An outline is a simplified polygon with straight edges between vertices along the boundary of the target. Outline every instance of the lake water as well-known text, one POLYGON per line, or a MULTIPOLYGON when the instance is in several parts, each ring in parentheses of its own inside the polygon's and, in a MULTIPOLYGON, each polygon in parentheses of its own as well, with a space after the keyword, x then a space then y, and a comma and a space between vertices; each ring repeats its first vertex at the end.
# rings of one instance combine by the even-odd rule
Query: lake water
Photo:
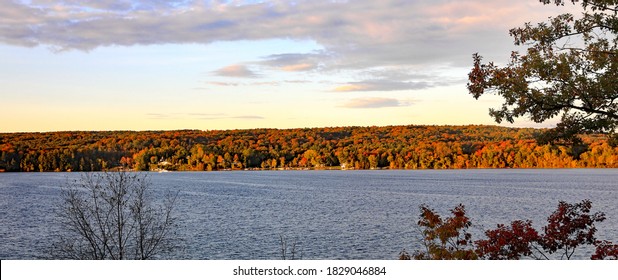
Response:
MULTIPOLYGON (((495 228, 497 223, 507 224, 516 219, 530 219, 537 230, 541 229, 550 213, 554 211, 561 200, 573 203, 589 198, 593 203, 593 211, 603 211, 608 219, 598 225, 597 238, 618 242, 618 169, 510 169, 506 170, 433 170, 415 171, 393 170, 358 171, 261 171, 148 173, 155 193, 161 194, 168 190, 179 190, 177 213, 180 219, 179 232, 184 240, 183 249, 171 257, 175 259, 280 259, 280 236, 285 237, 290 245, 295 242, 297 251, 304 259, 396 259, 402 249, 420 249, 417 222, 420 204, 426 204, 444 215, 459 203, 464 204, 473 223, 473 239, 481 239, 483 230, 495 228)), ((81 176, 76 173, 0 173, 0 259, 32 259, 45 258, 50 244, 50 236, 58 229, 54 223, 53 208, 58 202, 62 185, 81 176)), ((578 258, 588 259, 593 249, 578 250, 578 258)))

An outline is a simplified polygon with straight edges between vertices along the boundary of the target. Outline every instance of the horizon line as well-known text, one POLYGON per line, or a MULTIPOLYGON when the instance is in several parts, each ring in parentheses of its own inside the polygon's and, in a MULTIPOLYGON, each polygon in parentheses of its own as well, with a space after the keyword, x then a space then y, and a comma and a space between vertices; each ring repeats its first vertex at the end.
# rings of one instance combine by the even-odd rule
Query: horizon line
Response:
POLYGON ((0 134, 50 133, 87 132, 163 132, 186 131, 238 131, 261 130, 286 130, 309 129, 345 128, 358 128, 381 127, 402 127, 406 126, 427 127, 459 127, 474 126, 499 127, 519 129, 532 129, 539 130, 552 128, 550 127, 516 126, 518 125, 513 126, 498 124, 421 124, 395 124, 391 125, 353 125, 331 126, 299 127, 284 128, 278 127, 265 127, 243 128, 213 129, 184 128, 166 129, 146 129, 142 130, 122 129, 96 130, 59 130, 37 131, 0 131, 0 134))

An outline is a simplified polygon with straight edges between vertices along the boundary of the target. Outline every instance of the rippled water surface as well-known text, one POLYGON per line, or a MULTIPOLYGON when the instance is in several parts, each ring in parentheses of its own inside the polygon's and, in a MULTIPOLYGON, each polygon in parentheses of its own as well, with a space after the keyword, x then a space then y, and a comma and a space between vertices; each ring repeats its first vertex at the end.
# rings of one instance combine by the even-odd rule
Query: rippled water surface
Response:
MULTIPOLYGON (((286 238, 289 244, 296 243, 297 254, 304 259, 396 259, 402 249, 414 250, 420 247, 418 230, 415 225, 419 212, 419 205, 426 204, 444 214, 460 203, 464 204, 473 223, 473 238, 481 238, 483 230, 517 219, 530 219, 539 231, 560 200, 574 203, 589 198, 593 203, 593 210, 606 212, 607 220, 599 224, 597 238, 618 242, 618 169, 559 169, 555 170, 502 170, 354 171, 277 171, 148 173, 154 192, 161 195, 169 190, 178 191, 177 212, 180 219, 179 232, 184 239, 183 249, 174 255, 173 259, 280 259, 280 236, 286 238)), ((0 259, 30 259, 45 258, 50 244, 50 236, 57 232, 53 211, 59 200, 61 186, 81 177, 79 173, 0 173, 0 259)), ((579 253, 579 258, 588 258, 591 252, 587 249, 579 253)))

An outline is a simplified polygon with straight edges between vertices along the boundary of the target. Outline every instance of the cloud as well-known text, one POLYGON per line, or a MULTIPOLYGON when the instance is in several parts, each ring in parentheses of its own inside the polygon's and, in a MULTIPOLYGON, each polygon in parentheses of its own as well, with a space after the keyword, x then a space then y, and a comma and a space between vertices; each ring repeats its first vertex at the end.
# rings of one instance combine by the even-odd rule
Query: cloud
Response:
POLYGON ((168 114, 160 113, 148 113, 146 114, 147 118, 152 119, 168 119, 172 118, 172 116, 168 114))
POLYGON ((247 67, 248 66, 238 64, 236 65, 232 65, 224 67, 214 71, 213 72, 215 75, 228 77, 243 78, 254 78, 258 77, 258 75, 247 67))
POLYGON ((392 98, 369 97, 367 98, 358 98, 352 99, 346 103, 340 106, 346 108, 352 108, 356 109, 361 108, 361 109, 374 108, 397 107, 408 106, 409 104, 405 102, 401 102, 400 100, 392 98))
POLYGON ((174 43, 209 43, 217 41, 256 40, 278 38, 311 39, 331 49, 381 49, 390 45, 407 45, 413 48, 396 52, 413 53, 424 49, 425 42, 449 42, 457 37, 475 35, 470 40, 486 35, 482 31, 495 30, 506 34, 508 27, 541 17, 546 9, 530 9, 529 5, 506 0, 486 1, 413 1, 395 0, 375 1, 371 0, 339 1, 257 1, 121 1, 79 1, 71 0, 61 1, 34 0, 22 2, 11 1, 2 8, 2 22, 7 30, 19 27, 31 28, 29 36, 20 36, 2 33, 0 38, 4 41, 20 39, 35 44, 52 45, 68 49, 91 49, 99 46, 174 43), (518 12, 526 12, 523 22, 518 12))
POLYGON ((307 71, 315 68, 315 65, 310 63, 301 63, 297 64, 287 65, 281 67, 281 70, 289 72, 303 71, 307 71))
POLYGON ((333 91, 340 92, 365 91, 388 91, 411 90, 415 90, 428 88, 430 85, 426 82, 403 82, 384 80, 367 80, 369 81, 354 82, 339 86, 333 89, 333 91))
POLYGON ((282 71, 288 72, 292 72, 309 71, 318 69, 323 61, 327 61, 331 59, 330 55, 325 52, 321 51, 317 51, 312 53, 295 53, 275 54, 265 57, 263 61, 259 62, 260 64, 275 68, 282 71))
MULTIPOLYGON (((360 71, 376 68, 424 69, 434 71, 437 65, 470 67, 472 53, 478 52, 487 57, 502 56, 505 60, 513 47, 507 31, 526 22, 546 21, 547 16, 573 11, 572 4, 566 7, 544 6, 536 1, 479 0, 459 1, 358 0, 354 1, 308 0, 288 1, 282 0, 260 1, 248 0, 222 1, 104 0, 98 1, 54 0, 31 0, 27 1, 5 1, 0 12, 0 43, 23 46, 46 46, 58 51, 79 50, 88 51, 99 47, 168 44, 207 44, 220 41, 239 41, 246 42, 275 39, 304 40, 315 42, 323 49, 309 54, 275 53, 256 63, 284 72, 319 71, 325 75, 337 74, 341 71, 360 71)), ((214 74, 230 77, 254 78, 258 75, 245 65, 237 64, 217 70, 214 74)), ((393 82, 405 82, 411 79, 394 79, 393 82)), ((356 84, 357 88, 373 88, 370 86, 356 84)), ((421 85, 406 85, 414 88, 421 85)))
MULTIPOLYGON (((219 87, 227 87, 248 86, 277 86, 281 84, 280 82, 272 81, 256 82, 246 83, 230 82, 226 82, 215 81, 211 82, 207 82, 207 84, 219 87)), ((204 88, 200 88, 198 89, 202 89, 204 88)))
POLYGON ((216 86, 222 86, 226 87, 231 86, 239 86, 243 84, 239 83, 225 82, 220 82, 214 81, 216 82, 208 82, 208 84, 216 86))

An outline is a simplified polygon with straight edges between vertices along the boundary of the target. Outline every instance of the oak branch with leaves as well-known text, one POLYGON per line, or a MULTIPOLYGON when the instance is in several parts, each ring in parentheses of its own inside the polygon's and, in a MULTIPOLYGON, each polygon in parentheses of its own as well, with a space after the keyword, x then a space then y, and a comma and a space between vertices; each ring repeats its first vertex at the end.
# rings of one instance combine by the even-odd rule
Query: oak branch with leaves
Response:
POLYGON ((545 142, 565 141, 569 143, 577 143, 581 142, 577 135, 583 133, 602 133, 610 135, 611 139, 617 139, 618 118, 618 0, 539 0, 544 4, 566 5, 570 2, 575 5, 580 4, 583 10, 581 15, 563 14, 551 18, 547 21, 534 25, 528 22, 522 27, 511 29, 510 34, 514 39, 515 45, 527 47, 526 53, 512 52, 509 62, 503 68, 491 62, 485 64, 478 53, 473 55, 474 65, 469 75, 468 90, 477 99, 484 94, 495 94, 504 98, 504 102, 500 108, 490 109, 490 115, 499 123, 503 121, 513 122, 516 117, 527 117, 538 123, 557 117, 561 118, 556 127, 548 132, 539 139, 545 142))

